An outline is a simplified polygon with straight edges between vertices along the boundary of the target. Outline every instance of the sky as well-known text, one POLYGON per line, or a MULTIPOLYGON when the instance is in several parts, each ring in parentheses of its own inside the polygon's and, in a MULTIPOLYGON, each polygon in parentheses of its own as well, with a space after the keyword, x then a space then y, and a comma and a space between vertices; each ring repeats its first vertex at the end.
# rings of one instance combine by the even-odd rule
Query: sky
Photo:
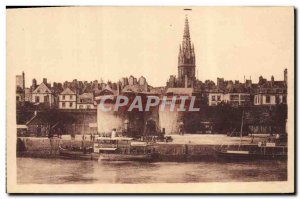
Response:
POLYGON ((293 8, 289 7, 190 7, 193 11, 184 11, 182 7, 66 7, 60 8, 7 9, 7 72, 13 71, 15 76, 25 71, 26 87, 30 85, 33 78, 37 79, 39 84, 44 76, 51 82, 59 82, 70 81, 74 79, 91 81, 103 79, 104 80, 118 81, 122 77, 128 77, 132 75, 136 77, 144 76, 149 84, 153 86, 164 86, 170 75, 177 75, 177 66, 179 46, 182 40, 185 16, 188 14, 191 39, 195 46, 197 78, 202 81, 209 80, 216 81, 217 77, 223 77, 227 80, 242 80, 251 78, 256 83, 260 74, 270 80, 272 74, 276 80, 283 80, 283 69, 293 67, 294 61, 294 35, 293 8))

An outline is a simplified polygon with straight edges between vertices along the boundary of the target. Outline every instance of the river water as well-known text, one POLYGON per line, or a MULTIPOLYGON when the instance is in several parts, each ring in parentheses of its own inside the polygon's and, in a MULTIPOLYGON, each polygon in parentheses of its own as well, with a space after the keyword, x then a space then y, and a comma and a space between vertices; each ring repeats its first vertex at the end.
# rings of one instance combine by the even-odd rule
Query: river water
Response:
POLYGON ((177 183, 200 182, 240 182, 263 181, 283 181, 287 180, 287 163, 283 161, 227 162, 159 162, 151 163, 129 162, 107 162, 87 161, 75 160, 53 159, 25 158, 17 158, 17 182, 21 184, 74 184, 79 183, 83 184, 100 183, 177 183))

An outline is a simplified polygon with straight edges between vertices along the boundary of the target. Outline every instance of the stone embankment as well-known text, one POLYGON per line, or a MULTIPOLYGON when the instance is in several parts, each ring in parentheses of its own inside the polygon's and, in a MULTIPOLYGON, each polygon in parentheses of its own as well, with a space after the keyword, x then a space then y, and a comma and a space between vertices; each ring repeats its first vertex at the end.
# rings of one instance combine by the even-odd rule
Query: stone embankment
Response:
MULTIPOLYGON (((22 138, 17 138, 17 155, 24 157, 52 158, 59 158, 59 146, 66 147, 70 148, 75 147, 77 148, 82 146, 82 144, 87 147, 92 147, 94 142, 87 140, 69 140, 54 138, 50 139, 46 138, 39 138, 26 137, 22 138)), ((155 148, 159 155, 159 160, 164 161, 191 161, 208 160, 212 160, 216 158, 216 149, 222 145, 218 144, 210 144, 180 143, 172 143, 158 143, 154 145, 155 148)), ((243 149, 244 148, 254 147, 256 145, 243 145, 243 149)), ((233 147, 237 144, 232 144, 233 147)))

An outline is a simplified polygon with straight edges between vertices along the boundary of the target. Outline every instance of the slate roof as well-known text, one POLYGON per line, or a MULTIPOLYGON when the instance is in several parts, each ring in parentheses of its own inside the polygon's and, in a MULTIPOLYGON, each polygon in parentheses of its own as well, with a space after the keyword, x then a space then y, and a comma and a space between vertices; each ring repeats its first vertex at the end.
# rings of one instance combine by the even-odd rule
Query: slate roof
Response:
POLYGON ((122 90, 122 92, 133 92, 135 93, 146 92, 150 91, 149 90, 148 84, 147 86, 143 85, 136 84, 134 85, 126 85, 122 90))
POLYGON ((193 88, 168 88, 166 92, 168 94, 181 95, 185 95, 192 96, 192 94, 194 90, 193 88))
POLYGON ((43 94, 48 93, 52 94, 52 92, 48 86, 43 82, 31 93, 36 94, 43 94))
POLYGON ((76 93, 74 91, 67 87, 68 88, 66 88, 59 94, 64 95, 75 95, 76 93))

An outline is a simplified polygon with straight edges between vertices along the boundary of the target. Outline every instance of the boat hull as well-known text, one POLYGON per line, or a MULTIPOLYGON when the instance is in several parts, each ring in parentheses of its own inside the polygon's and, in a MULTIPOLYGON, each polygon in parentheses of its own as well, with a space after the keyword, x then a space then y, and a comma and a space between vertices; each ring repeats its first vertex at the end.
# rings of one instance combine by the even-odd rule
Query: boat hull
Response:
POLYGON ((97 153, 85 153, 81 151, 74 151, 66 149, 60 147, 59 151, 60 157, 67 159, 71 159, 84 160, 98 160, 99 156, 99 154, 97 153))
POLYGON ((89 160, 108 161, 151 161, 154 159, 154 155, 150 154, 111 154, 97 153, 91 152, 93 153, 84 153, 81 151, 74 151, 66 149, 60 147, 59 150, 60 157, 67 159, 85 160, 89 160))
POLYGON ((251 153, 247 154, 239 153, 228 153, 225 151, 220 151, 216 153, 219 159, 220 158, 224 160, 261 160, 285 160, 287 159, 287 155, 285 154, 269 154, 251 153))
POLYGON ((99 159, 101 161, 151 161, 153 160, 153 156, 149 154, 100 154, 99 159))

